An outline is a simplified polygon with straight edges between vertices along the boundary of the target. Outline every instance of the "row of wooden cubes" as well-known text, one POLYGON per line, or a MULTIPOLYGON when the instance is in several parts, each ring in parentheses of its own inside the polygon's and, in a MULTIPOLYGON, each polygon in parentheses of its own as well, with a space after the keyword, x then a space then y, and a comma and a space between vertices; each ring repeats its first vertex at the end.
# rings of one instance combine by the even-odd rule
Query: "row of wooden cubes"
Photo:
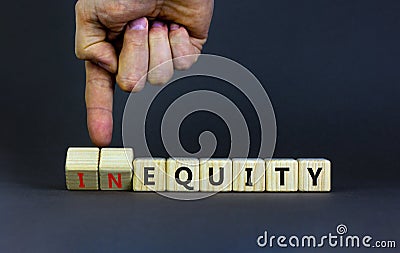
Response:
POLYGON ((123 190, 146 191, 220 191, 261 192, 265 191, 278 192, 292 192, 296 191, 315 192, 326 192, 331 190, 331 165, 329 160, 323 159, 258 159, 244 158, 222 159, 172 158, 167 159, 161 158, 138 158, 134 159, 133 150, 128 148, 68 148, 65 168, 67 190, 123 190))

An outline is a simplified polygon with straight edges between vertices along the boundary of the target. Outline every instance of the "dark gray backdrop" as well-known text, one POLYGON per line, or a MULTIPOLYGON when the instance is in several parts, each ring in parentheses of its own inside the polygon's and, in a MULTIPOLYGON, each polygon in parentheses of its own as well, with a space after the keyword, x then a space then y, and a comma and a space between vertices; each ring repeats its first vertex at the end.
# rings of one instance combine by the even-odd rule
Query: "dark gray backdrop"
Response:
MULTIPOLYGON (((2 4, 1 26, 2 40, 1 82, 3 89, 0 96, 2 123, 0 127, 0 252, 133 252, 137 251, 196 252, 257 252, 279 250, 257 248, 255 238, 266 229, 272 233, 293 234, 318 234, 334 232, 339 223, 347 224, 350 233, 371 234, 378 239, 399 239, 399 161, 398 152, 400 121, 399 113, 400 5, 398 1, 346 0, 300 1, 290 0, 268 1, 216 1, 209 39, 204 51, 232 58, 247 67, 260 79, 268 93, 274 106, 279 129, 275 157, 328 157, 333 163, 333 192, 328 194, 219 194, 203 201, 183 202, 166 199, 153 193, 112 192, 66 192, 64 184, 64 169, 65 153, 68 146, 91 146, 87 133, 84 100, 84 64, 74 57, 74 1, 44 1, 11 1, 2 4)), ((115 126, 113 146, 121 146, 121 116, 127 94, 117 90, 115 105, 115 126)), ((323 252, 342 252, 346 249, 324 249, 323 252)), ((314 252, 307 248, 296 252, 314 252)), ((381 250, 376 252, 397 252, 394 250, 381 250)))

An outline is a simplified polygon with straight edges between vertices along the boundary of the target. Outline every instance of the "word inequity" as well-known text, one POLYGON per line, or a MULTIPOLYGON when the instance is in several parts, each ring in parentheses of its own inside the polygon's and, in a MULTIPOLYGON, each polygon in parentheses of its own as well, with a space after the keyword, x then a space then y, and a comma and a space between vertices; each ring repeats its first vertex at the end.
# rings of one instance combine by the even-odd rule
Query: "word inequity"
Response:
POLYGON ((128 148, 68 148, 65 167, 67 190, 122 190, 145 191, 176 191, 183 192, 206 191, 265 192, 293 192, 297 191, 308 192, 327 192, 331 190, 331 164, 329 160, 323 159, 259 159, 245 158, 221 159, 173 158, 166 159, 162 158, 134 158, 133 149, 128 148))

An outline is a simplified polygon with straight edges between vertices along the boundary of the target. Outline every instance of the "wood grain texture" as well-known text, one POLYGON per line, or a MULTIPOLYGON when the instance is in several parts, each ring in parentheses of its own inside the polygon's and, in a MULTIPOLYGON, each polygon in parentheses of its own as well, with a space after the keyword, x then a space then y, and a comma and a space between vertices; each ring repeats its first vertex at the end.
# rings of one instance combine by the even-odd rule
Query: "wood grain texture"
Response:
POLYGON ((200 159, 200 191, 211 192, 228 191, 232 191, 232 159, 200 159))
POLYGON ((232 159, 233 167, 233 191, 244 192, 258 192, 265 191, 265 162, 261 159, 257 159, 235 158, 232 159))
POLYGON ((66 185, 68 190, 99 190, 98 176, 99 148, 86 148, 70 147, 67 152, 65 167, 66 185))
POLYGON ((293 159, 279 159, 275 158, 273 159, 265 159, 266 167, 266 191, 277 192, 291 192, 298 191, 298 164, 297 160, 293 159))
POLYGON ((224 158, 215 159, 205 158, 200 159, 194 158, 171 158, 167 160, 163 158, 138 158, 134 160, 133 148, 105 148, 101 149, 90 147, 70 147, 67 152, 65 167, 66 186, 68 190, 123 190, 146 191, 175 191, 179 192, 196 191, 213 192, 226 191, 249 192, 294 192, 298 191, 307 192, 331 192, 331 163, 328 159, 318 158, 284 159, 272 159, 236 158, 232 159, 224 158))
POLYGON ((100 190, 132 190, 132 163, 134 155, 133 154, 133 149, 129 148, 102 148, 100 154, 99 172, 100 178, 100 190))
POLYGON ((133 191, 166 191, 166 159, 162 158, 149 158, 136 158, 133 163, 133 171, 134 169, 133 178, 133 191))
POLYGON ((312 192, 327 192, 331 190, 331 164, 329 160, 325 159, 298 159, 299 169, 299 191, 312 192))
POLYGON ((199 159, 195 158, 169 158, 167 161, 167 191, 199 191, 199 159), (189 176, 191 176, 191 180, 189 180, 189 176))

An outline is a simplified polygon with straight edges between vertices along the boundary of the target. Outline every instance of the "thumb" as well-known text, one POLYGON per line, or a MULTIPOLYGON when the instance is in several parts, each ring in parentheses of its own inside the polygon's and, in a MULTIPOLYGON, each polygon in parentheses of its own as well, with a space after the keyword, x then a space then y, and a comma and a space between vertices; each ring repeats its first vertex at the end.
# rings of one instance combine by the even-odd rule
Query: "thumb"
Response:
POLYGON ((88 8, 83 5, 81 1, 78 1, 75 8, 76 14, 76 25, 75 48, 76 55, 79 59, 86 60, 98 65, 111 73, 117 73, 117 56, 114 48, 112 44, 106 41, 107 34, 104 28, 94 13, 87 13, 88 8))

